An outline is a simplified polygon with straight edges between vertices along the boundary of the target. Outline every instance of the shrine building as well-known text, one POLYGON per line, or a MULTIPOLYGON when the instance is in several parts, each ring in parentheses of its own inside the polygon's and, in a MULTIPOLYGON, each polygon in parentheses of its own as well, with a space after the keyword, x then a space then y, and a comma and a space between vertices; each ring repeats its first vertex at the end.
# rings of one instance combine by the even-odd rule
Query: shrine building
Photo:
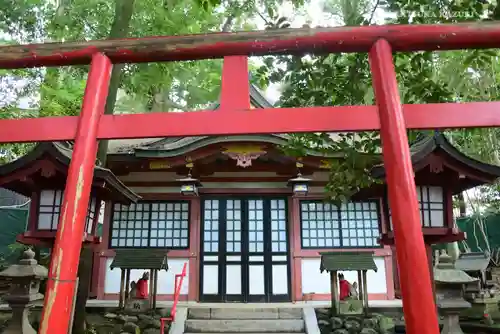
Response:
MULTIPOLYGON (((168 250, 168 271, 160 271, 158 275, 158 300, 172 300, 174 290, 174 278, 188 262, 188 272, 181 291, 181 300, 205 302, 277 302, 309 300, 330 300, 330 274, 320 272, 320 252, 373 252, 377 271, 368 271, 368 297, 373 300, 390 300, 398 294, 399 284, 391 220, 386 185, 382 182, 360 192, 353 201, 337 206, 324 201, 329 172, 327 160, 338 158, 311 151, 299 160, 284 154, 279 147, 287 142, 287 135, 241 135, 228 137, 197 137, 111 141, 106 167, 96 166, 83 244, 93 249, 91 296, 104 300, 118 300, 121 280, 120 270, 110 268, 116 249, 136 249, 168 250)), ((429 252, 432 244, 462 240, 467 237, 454 226, 452 196, 479 185, 492 182, 500 176, 500 168, 467 157, 456 148, 439 132, 413 143, 411 151, 421 215, 422 229, 429 252)), ((13 162, 0 166, 0 186, 31 198, 30 217, 26 232, 18 236, 18 241, 27 244, 53 245, 59 217, 62 193, 72 150, 71 143, 40 143, 33 151, 13 162)), ((273 107, 254 86, 249 89, 253 112, 273 107)), ((373 166, 373 175, 384 181, 385 171, 383 166, 373 166)), ((355 272, 344 272, 346 279, 352 283, 358 279, 355 272)), ((142 275, 142 271, 132 270, 130 279, 137 280, 142 275)))

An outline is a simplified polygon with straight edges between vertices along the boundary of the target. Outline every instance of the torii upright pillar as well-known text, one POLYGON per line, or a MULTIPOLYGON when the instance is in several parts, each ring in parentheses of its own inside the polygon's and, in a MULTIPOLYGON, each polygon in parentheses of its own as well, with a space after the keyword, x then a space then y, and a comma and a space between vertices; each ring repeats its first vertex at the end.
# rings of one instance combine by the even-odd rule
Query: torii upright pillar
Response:
POLYGON ((97 152, 97 135, 99 120, 104 111, 112 65, 108 57, 100 53, 95 53, 92 58, 75 140, 74 150, 69 168, 66 186, 61 207, 61 213, 52 255, 39 334, 66 334, 71 323, 74 296, 76 291, 78 262, 81 250, 88 205, 93 177, 95 161, 97 152))
POLYGON ((379 113, 383 155, 394 229, 396 250, 401 287, 406 328, 406 332, 412 334, 439 334, 439 329, 425 245, 423 237, 414 177, 405 125, 390 44, 385 39, 380 39, 374 44, 369 53, 369 58, 372 74, 375 97, 379 113))

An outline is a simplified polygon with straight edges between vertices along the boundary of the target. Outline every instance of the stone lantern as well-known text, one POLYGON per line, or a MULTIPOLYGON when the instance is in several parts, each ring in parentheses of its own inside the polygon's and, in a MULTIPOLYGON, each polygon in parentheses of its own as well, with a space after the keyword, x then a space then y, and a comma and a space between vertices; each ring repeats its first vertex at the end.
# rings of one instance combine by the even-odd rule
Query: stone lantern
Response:
POLYGON ((439 258, 439 262, 434 271, 434 278, 436 286, 436 302, 438 310, 444 318, 444 325, 441 334, 463 334, 459 322, 459 315, 462 311, 471 307, 471 304, 464 299, 464 285, 479 281, 463 271, 455 268, 452 258, 444 252, 439 258))
POLYGON ((18 264, 12 265, 0 273, 0 277, 11 281, 11 287, 8 293, 4 296, 4 300, 7 301, 12 310, 12 317, 7 328, 3 332, 3 334, 36 334, 28 319, 28 312, 35 301, 43 299, 43 295, 39 293, 40 281, 48 276, 48 270, 44 267, 38 264, 34 258, 35 254, 30 248, 23 253, 23 257, 18 264))
POLYGON ((486 272, 489 266, 491 259, 489 254, 482 252, 462 253, 455 263, 456 268, 460 269, 473 277, 478 278, 478 282, 466 286, 464 290, 464 298, 471 303, 472 307, 463 313, 462 316, 465 317, 478 320, 483 319, 485 314, 498 314, 500 297, 494 287, 486 278, 486 272))

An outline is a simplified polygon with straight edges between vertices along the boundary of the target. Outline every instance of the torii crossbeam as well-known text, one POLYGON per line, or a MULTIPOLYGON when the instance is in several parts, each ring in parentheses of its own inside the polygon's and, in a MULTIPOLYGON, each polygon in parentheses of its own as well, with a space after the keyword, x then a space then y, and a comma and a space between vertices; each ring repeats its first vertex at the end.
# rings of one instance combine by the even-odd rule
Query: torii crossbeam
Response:
POLYGON ((36 141, 75 140, 53 255, 40 330, 44 334, 67 334, 70 322, 72 301, 76 288, 77 269, 98 139, 241 134, 380 130, 394 229, 407 332, 413 334, 437 334, 439 330, 427 258, 421 228, 406 129, 427 129, 500 126, 500 102, 445 104, 401 105, 392 56, 393 51, 443 50, 500 47, 500 22, 451 25, 400 25, 261 31, 82 42, 11 46, 0 47, 0 68, 19 68, 39 66, 62 66, 91 63, 81 114, 77 117, 61 117, 30 119, 0 120, 0 143, 36 141), (305 53, 368 52, 377 106, 347 106, 250 110, 248 91, 247 55, 295 54, 305 53), (113 116, 103 115, 112 63, 195 60, 224 57, 223 84, 220 110, 183 113, 157 113, 113 116))

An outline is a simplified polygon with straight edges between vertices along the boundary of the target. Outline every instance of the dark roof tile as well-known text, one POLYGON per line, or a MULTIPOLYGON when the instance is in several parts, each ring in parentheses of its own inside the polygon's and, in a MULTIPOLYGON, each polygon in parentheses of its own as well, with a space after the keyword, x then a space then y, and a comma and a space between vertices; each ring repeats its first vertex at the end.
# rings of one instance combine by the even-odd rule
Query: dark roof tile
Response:
POLYGON ((480 252, 475 252, 471 253, 462 253, 455 263, 455 268, 465 271, 485 271, 489 265, 490 261, 490 256, 484 253, 480 252))
MULTIPOLYGON (((36 145, 34 149, 23 156, 11 162, 0 166, 0 175, 8 175, 30 164, 39 159, 43 159, 47 155, 68 168, 72 157, 72 145, 68 142, 43 142, 36 145)), ((106 181, 106 188, 110 190, 115 195, 113 199, 126 203, 135 202, 140 199, 140 196, 136 194, 129 188, 123 184, 111 170, 96 165, 94 168, 94 179, 106 181)), ((6 184, 1 186, 8 188, 6 184)))
POLYGON ((168 271, 167 255, 168 251, 162 250, 140 249, 115 249, 115 256, 110 266, 111 269, 117 268, 124 269, 130 269, 149 270, 153 269, 160 270, 164 270, 168 271))
POLYGON ((334 271, 349 271, 368 270, 372 270, 377 271, 377 267, 374 261, 373 257, 373 253, 369 252, 321 252, 321 259, 320 270, 321 272, 325 271, 329 272, 334 271))

